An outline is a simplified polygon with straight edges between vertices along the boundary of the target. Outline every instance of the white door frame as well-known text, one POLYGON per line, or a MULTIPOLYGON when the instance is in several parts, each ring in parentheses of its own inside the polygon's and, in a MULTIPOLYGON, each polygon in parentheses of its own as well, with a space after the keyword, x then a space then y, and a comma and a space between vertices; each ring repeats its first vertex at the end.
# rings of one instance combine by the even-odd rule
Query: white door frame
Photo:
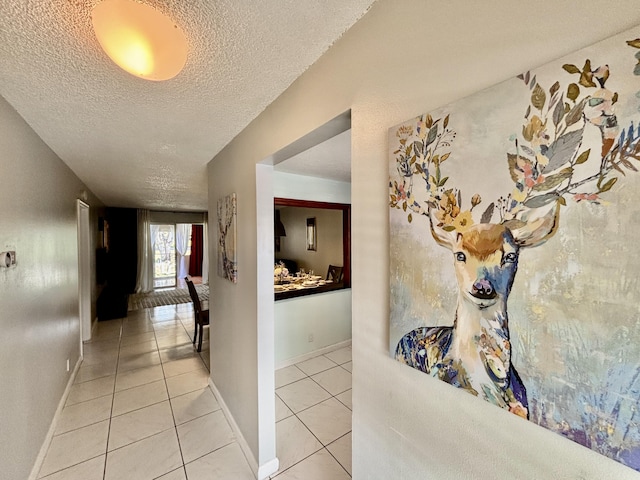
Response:
POLYGON ((92 322, 91 315, 91 240, 89 206, 81 200, 77 198, 77 228, 78 250, 78 289, 80 336, 80 355, 83 356, 83 342, 91 339, 92 322))

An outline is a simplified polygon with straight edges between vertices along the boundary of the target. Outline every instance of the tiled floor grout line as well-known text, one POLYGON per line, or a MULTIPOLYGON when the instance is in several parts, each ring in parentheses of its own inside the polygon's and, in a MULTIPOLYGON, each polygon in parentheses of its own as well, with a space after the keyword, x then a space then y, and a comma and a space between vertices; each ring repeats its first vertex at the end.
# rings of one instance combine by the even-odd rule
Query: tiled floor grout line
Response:
POLYGON ((120 359, 120 352, 122 345, 122 336, 124 328, 124 323, 121 319, 120 324, 120 330, 118 338, 118 351, 116 361, 116 365, 114 377, 114 381, 113 390, 110 413, 108 429, 107 430, 107 439, 105 447, 105 460, 103 470, 103 480, 106 480, 106 475, 107 463, 109 451, 109 442, 111 434, 111 425, 113 417, 113 411, 115 400, 115 392, 118 376, 118 370, 120 359))
MULTIPOLYGON (((283 421, 292 416, 296 417, 318 442, 322 447, 291 465, 286 469, 278 472, 276 476, 271 478, 276 480, 285 472, 321 451, 324 450, 335 460, 351 479, 351 475, 342 464, 328 448, 328 446, 336 442, 350 433, 352 430, 331 441, 326 445, 317 437, 299 416, 299 414, 317 406, 326 401, 332 398, 352 412, 352 409, 339 400, 336 396, 342 394, 351 389, 351 387, 335 395, 330 392, 315 380, 312 376, 331 370, 337 366, 340 367, 350 361, 338 364, 323 354, 313 358, 324 357, 336 365, 316 372, 311 375, 305 372, 296 364, 292 364, 306 376, 299 379, 280 386, 275 390, 309 378, 317 385, 330 395, 330 397, 295 413, 280 396, 276 393, 278 397, 287 407, 291 411, 292 415, 280 420, 283 421)), ((342 368, 346 371, 351 374, 346 368, 342 368)))

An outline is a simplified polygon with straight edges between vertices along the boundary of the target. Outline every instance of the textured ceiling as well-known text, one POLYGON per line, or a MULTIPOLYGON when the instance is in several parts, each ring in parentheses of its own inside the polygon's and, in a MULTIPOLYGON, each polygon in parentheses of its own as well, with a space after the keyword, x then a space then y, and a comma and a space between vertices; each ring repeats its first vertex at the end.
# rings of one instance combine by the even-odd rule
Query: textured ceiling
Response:
POLYGON ((178 76, 165 82, 149 82, 130 75, 116 67, 101 50, 91 27, 91 10, 100 0, 0 0, 0 93, 48 145, 107 206, 137 207, 172 210, 203 210, 207 208, 206 164, 237 134, 328 49, 330 45, 366 12, 374 0, 281 0, 274 2, 239 0, 197 0, 191 1, 143 0, 171 17, 186 33, 190 47, 186 66, 178 76))

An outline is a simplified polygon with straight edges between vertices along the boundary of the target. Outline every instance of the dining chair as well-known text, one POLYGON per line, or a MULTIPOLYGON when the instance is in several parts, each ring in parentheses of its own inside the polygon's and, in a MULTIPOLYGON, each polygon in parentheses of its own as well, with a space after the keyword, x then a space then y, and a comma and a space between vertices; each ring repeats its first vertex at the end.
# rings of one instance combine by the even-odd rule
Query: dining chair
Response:
POLYGON ((338 283, 342 282, 343 278, 343 267, 339 266, 329 265, 328 271, 327 273, 326 280, 330 280, 334 282, 334 283, 338 283))
POLYGON ((187 277, 184 278, 188 288, 189 293, 193 303, 194 311, 195 328, 194 333, 193 344, 195 345, 198 334, 198 328, 199 326, 200 333, 197 350, 199 353, 202 349, 203 335, 203 331, 204 325, 209 325, 209 309, 203 310, 198 294, 192 281, 187 277))

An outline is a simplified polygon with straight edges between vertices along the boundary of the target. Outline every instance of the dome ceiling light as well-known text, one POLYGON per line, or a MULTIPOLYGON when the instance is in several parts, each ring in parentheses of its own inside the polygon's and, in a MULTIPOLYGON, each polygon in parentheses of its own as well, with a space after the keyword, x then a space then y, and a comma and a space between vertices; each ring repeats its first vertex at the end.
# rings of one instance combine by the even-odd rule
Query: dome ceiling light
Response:
POLYGON ((105 0, 94 7, 91 15, 94 31, 101 46, 107 55, 121 68, 134 75, 148 80, 159 81, 171 79, 177 75, 185 65, 188 49, 186 37, 180 28, 169 18, 151 6, 128 0, 105 0))

